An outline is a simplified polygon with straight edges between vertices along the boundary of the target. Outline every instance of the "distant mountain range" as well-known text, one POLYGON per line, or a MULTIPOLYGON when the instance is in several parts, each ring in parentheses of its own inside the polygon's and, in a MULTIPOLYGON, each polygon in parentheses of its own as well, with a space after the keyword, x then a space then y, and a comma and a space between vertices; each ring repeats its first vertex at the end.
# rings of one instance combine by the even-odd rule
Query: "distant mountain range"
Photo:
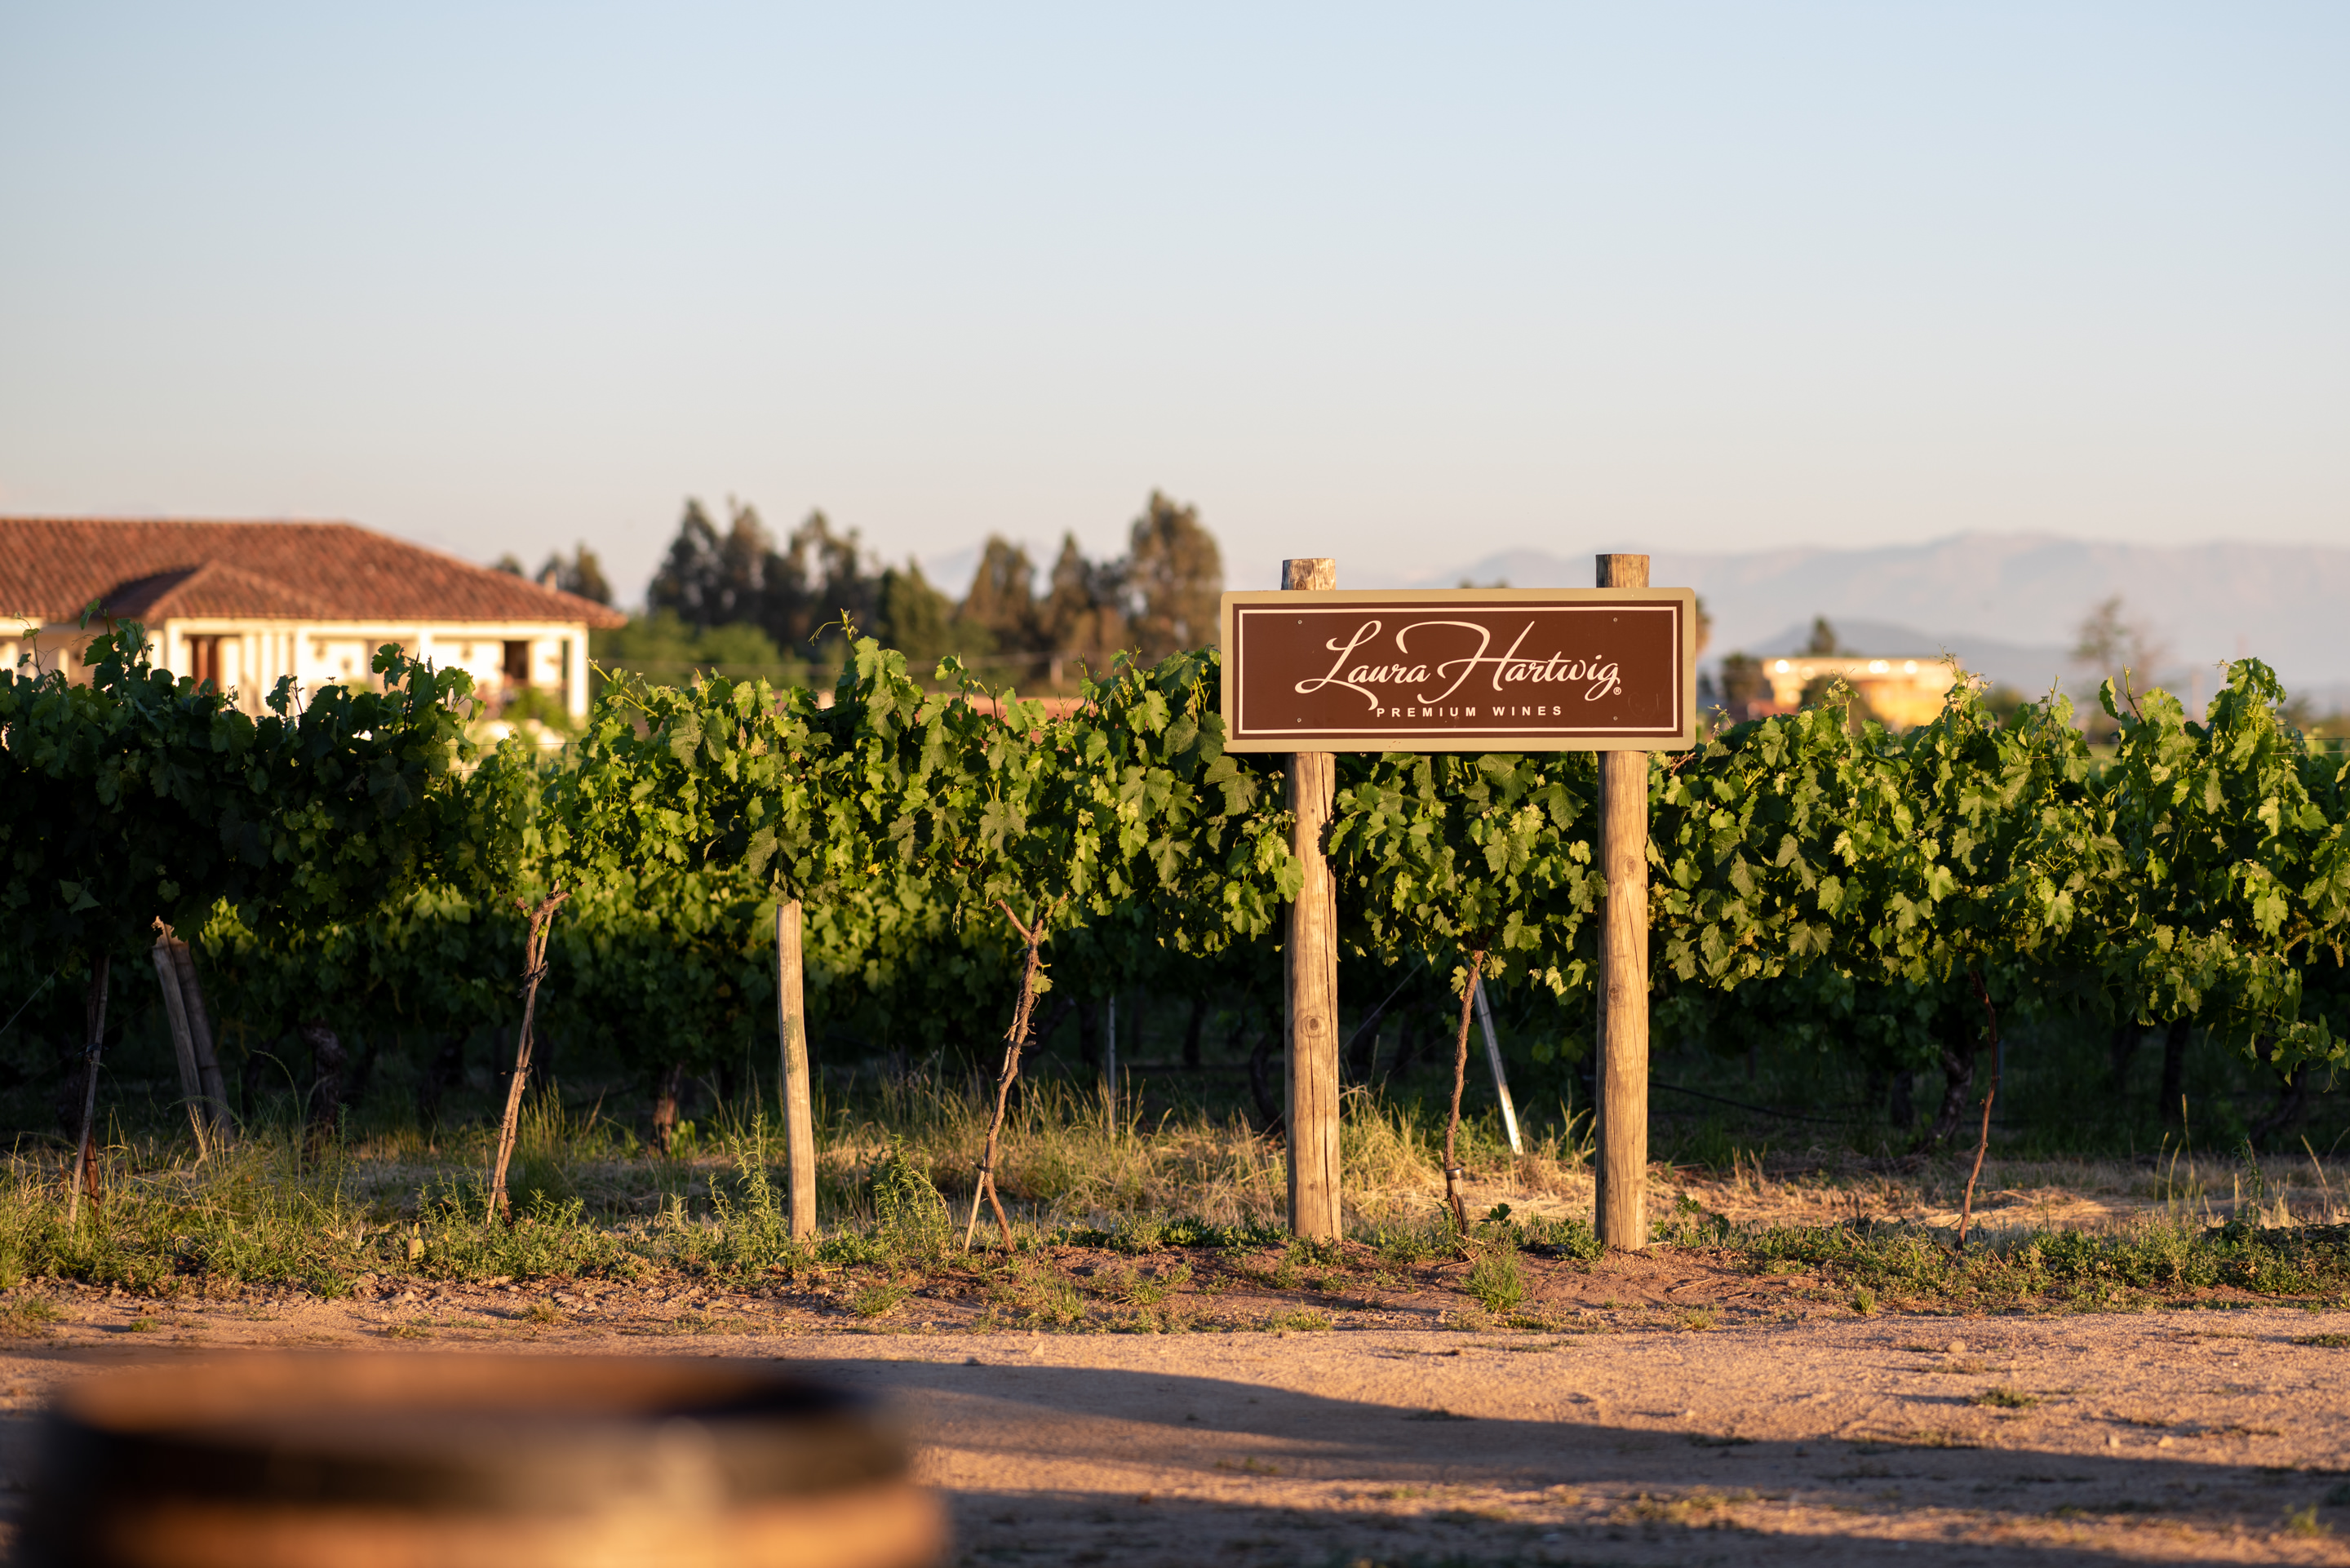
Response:
MULTIPOLYGON (((2180 690, 2213 690, 2217 662, 2251 653, 2271 663, 2292 689, 2326 706, 2350 707, 2350 547, 2259 544, 2161 546, 2012 535, 1966 534, 1920 545, 1848 549, 1794 548, 1732 554, 1656 553, 1651 580, 1697 589, 1714 620, 1709 654, 1789 652, 1803 646, 1814 616, 1827 616, 1846 646, 1868 654, 1955 653, 1970 668, 2029 692, 2062 677, 2077 693, 2083 671, 2069 658, 2082 621, 2106 598, 2122 597, 2125 616, 2165 650, 2158 679, 2180 690)), ((1592 556, 1521 548, 1409 578, 1357 576, 1345 587, 1441 587, 1504 581, 1514 587, 1582 587, 1592 582, 1592 556)))

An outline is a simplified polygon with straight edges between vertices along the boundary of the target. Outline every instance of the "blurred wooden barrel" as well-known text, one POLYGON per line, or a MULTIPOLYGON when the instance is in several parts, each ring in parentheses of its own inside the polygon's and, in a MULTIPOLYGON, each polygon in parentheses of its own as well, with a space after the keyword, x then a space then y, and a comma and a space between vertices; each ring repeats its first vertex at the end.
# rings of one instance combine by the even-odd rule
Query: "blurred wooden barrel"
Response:
POLYGON ((695 1568, 913 1568, 936 1562, 945 1547, 945 1520, 938 1499, 910 1480, 906 1439, 869 1402, 757 1362, 653 1357, 265 1352, 93 1376, 67 1387, 50 1414, 18 1560, 80 1568, 588 1568, 670 1564, 695 1568))

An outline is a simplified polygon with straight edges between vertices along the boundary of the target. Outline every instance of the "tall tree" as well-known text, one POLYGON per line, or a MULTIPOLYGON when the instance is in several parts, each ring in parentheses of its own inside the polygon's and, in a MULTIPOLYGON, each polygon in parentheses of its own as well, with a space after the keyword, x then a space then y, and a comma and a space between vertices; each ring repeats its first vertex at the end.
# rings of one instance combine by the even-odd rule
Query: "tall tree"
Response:
POLYGON ((958 639, 952 602, 926 578, 918 564, 910 561, 906 568, 889 567, 881 574, 873 630, 879 641, 903 653, 910 667, 924 676, 949 652, 957 651, 958 639))
POLYGON ((2146 685, 2166 651, 2148 628, 2126 618, 2124 600, 2118 596, 2106 599, 2085 618, 2078 628, 2072 659, 2101 680, 2110 680, 2125 688, 2146 685))
POLYGON ((729 498, 730 525, 719 551, 723 584, 718 616, 709 624, 747 623, 764 625, 771 618, 771 601, 775 592, 776 555, 772 538, 754 506, 729 498))
POLYGON ((697 499, 689 499, 675 538, 647 594, 650 609, 671 609, 696 629, 743 621, 764 625, 770 618, 775 556, 773 544, 754 507, 729 500, 730 526, 722 535, 697 499))
POLYGON ((1221 556, 1214 539, 1200 524, 1196 507, 1179 504, 1154 489, 1131 530, 1128 570, 1128 589, 1141 600, 1132 628, 1134 640, 1146 661, 1154 662, 1179 650, 1213 645, 1219 641, 1219 607, 1223 580, 1221 556))
POLYGON ((992 533, 987 538, 977 572, 958 613, 967 653, 1038 650, 1044 627, 1032 586, 1035 568, 1024 549, 992 533))
MULTIPOLYGON (((568 559, 560 551, 551 553, 540 569, 536 581, 606 606, 612 602, 611 590, 596 553, 581 542, 568 559)), ((498 568, 519 572, 519 564, 510 556, 502 558, 498 568)))
POLYGON ((721 538, 697 499, 689 498, 677 531, 663 563, 648 588, 648 607, 654 611, 668 609, 696 628, 716 623, 712 611, 721 594, 723 573, 721 538))
POLYGON ((1099 670, 1105 670, 1117 650, 1128 645, 1125 607, 1125 574, 1122 563, 1093 563, 1084 556, 1073 533, 1066 534, 1051 572, 1048 596, 1040 611, 1042 639, 1055 653, 1081 657, 1099 670))
POLYGON ((861 627, 873 624, 879 616, 881 584, 879 575, 869 570, 858 532, 836 533, 822 510, 815 510, 792 533, 782 556, 770 626, 771 634, 790 651, 805 658, 813 643, 820 643, 844 657, 846 647, 837 632, 826 637, 821 628, 839 622, 844 616, 861 627))
POLYGON ((1734 651, 1724 656, 1721 662, 1720 699, 1731 722, 1742 722, 1753 716, 1754 705, 1771 700, 1772 691, 1763 670, 1762 661, 1745 652, 1734 651))

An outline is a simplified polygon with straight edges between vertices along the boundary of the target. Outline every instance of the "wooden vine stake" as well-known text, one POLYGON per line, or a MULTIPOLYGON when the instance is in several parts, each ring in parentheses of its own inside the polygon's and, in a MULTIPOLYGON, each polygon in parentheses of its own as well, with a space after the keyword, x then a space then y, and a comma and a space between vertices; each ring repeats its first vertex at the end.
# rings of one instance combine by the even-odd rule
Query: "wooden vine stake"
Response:
POLYGON ((998 901, 998 908, 1026 945, 1020 992, 1005 1039, 1005 1052, 996 1088, 995 1102, 974 1191, 962 1249, 968 1253, 972 1245, 981 1201, 984 1199, 993 1210, 1006 1250, 1013 1248, 1014 1237, 997 1192, 994 1173, 1001 1131, 1007 1111, 1009 1093, 1019 1074, 1020 1056, 1031 1026, 1040 961, 1040 950, 1051 908, 1040 911, 1031 923, 1024 924, 1007 905, 998 901))
MULTIPOLYGON (((1647 878, 1648 753, 1612 749, 1598 753, 1599 852, 1606 889, 1600 942, 1599 1156, 1595 1231, 1604 1245, 1638 1251, 1648 1245, 1647 1198, 1648 1110, 1648 906, 1647 878)), ((1596 557, 1596 586, 1603 588, 1646 588, 1648 585, 1648 557, 1641 555, 1601 555, 1596 557)))
POLYGON ((778 1028, 788 1166, 787 1188, 790 1231, 795 1241, 813 1238, 816 1228, 816 1164, 813 1123, 812 1087, 804 995, 803 909, 798 899, 778 902, 775 932, 778 992, 778 1028))
POLYGON ((77 1224, 80 1199, 86 1190, 94 1199, 99 1193, 93 1140, 95 1105, 107 1011, 111 956, 101 951, 95 960, 86 1002, 86 1043, 83 1054, 84 1071, 83 1101, 75 1168, 69 1182, 67 1218, 68 1225, 77 1224))
POLYGON ((176 938, 171 926, 156 920, 158 937, 151 952, 173 1044, 183 1102, 188 1109, 201 1159, 224 1138, 232 1123, 224 1083, 217 1060, 208 1017, 188 944, 176 938))
POLYGON ((502 1120, 490 1194, 490 1212, 500 1220, 511 1218, 505 1181, 517 1132, 519 1113, 526 1084, 533 1040, 536 998, 546 971, 545 952, 554 914, 568 895, 558 888, 535 907, 518 896, 515 905, 528 916, 523 989, 525 1010, 518 1035, 515 1062, 502 1120))
POLYGON ((234 1129, 233 1115, 203 993, 197 975, 190 944, 172 934, 168 928, 164 931, 191 1033, 191 1041, 205 1100, 207 1116, 218 1140, 234 1129))
MULTIPOLYGON (((1295 752, 1287 758, 1288 805, 1295 815, 1293 853, 1304 870, 1301 889, 1288 910, 1284 946, 1285 1128, 1290 1230, 1299 1238, 1333 1239, 1341 1234, 1340 1102, 1336 886, 1323 846, 1333 807, 1336 758, 1326 752, 1295 752)), ((1282 587, 1288 592, 1326 591, 1337 587, 1335 558, 1296 558, 1284 561, 1282 587)))
POLYGON ((160 937, 150 951, 162 996, 169 1032, 172 1041, 183 1105, 189 1116, 201 1162, 209 1153, 207 1108, 185 1005, 165 937, 160 937))

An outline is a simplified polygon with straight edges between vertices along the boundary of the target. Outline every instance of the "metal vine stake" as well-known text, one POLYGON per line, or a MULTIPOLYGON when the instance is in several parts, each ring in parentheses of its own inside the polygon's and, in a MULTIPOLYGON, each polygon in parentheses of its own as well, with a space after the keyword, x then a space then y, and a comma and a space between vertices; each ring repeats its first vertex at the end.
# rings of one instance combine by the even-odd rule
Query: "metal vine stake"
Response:
POLYGON ((536 996, 546 972, 545 953, 555 911, 569 896, 558 888, 534 908, 518 895, 515 905, 528 916, 522 994, 525 1003, 515 1059, 500 1131, 489 1202, 490 1212, 496 1219, 510 1219, 506 1180, 510 1159, 516 1138, 519 1111, 526 1082, 532 1049, 536 996))

